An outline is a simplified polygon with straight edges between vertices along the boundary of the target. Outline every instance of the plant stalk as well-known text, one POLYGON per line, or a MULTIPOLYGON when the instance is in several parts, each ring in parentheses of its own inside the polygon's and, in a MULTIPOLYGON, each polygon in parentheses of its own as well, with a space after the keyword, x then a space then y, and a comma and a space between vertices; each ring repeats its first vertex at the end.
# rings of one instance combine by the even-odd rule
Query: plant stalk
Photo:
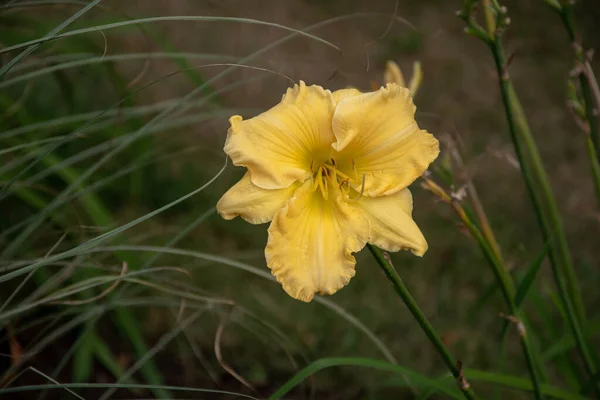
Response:
POLYGON ((587 371, 592 376, 595 370, 593 359, 582 332, 581 323, 585 318, 583 303, 576 276, 573 269, 571 258, 559 213, 541 159, 508 74, 501 37, 497 33, 495 38, 490 44, 499 77, 501 93, 509 128, 529 194, 534 204, 534 208, 545 240, 554 243, 549 252, 554 279, 557 285, 561 299, 567 315, 568 322, 573 332, 587 371), (537 190, 536 181, 541 189, 541 195, 537 190), (527 157, 523 153, 527 150, 527 157))
POLYGON ((455 361, 447 348, 435 331, 404 284, 401 278, 393 267, 388 255, 378 248, 368 243, 367 246, 374 257, 377 263, 382 269, 393 286, 395 290, 416 320, 456 380, 460 390, 468 400, 476 400, 477 398, 471 386, 464 376, 460 362, 455 361))
POLYGON ((435 193, 445 202, 450 204, 481 249, 493 272, 509 310, 511 315, 504 317, 516 325, 527 366, 529 372, 533 383, 534 393, 537 400, 542 400, 542 395, 541 384, 538 372, 535 365, 532 346, 528 336, 524 320, 524 316, 515 302, 515 287, 510 275, 507 274, 502 260, 497 254, 489 240, 479 229, 468 216, 461 204, 450 196, 441 188, 431 180, 425 178, 425 184, 427 188, 435 193))
POLYGON ((564 25, 572 45, 576 61, 577 66, 580 70, 578 75, 581 91, 583 98, 587 125, 582 128, 586 136, 586 145, 591 164, 592 173, 597 198, 600 204, 600 134, 598 126, 598 112, 597 108, 600 107, 600 100, 598 93, 594 92, 593 87, 597 88, 598 84, 594 76, 575 28, 575 24, 572 12, 572 4, 566 3, 551 6, 559 15, 564 25), (596 93, 596 97, 592 94, 596 93))
POLYGON ((594 186, 596 194, 599 203, 600 205, 600 162, 597 156, 595 148, 592 140, 589 134, 586 140, 586 148, 587 148, 591 164, 592 174, 594 182, 594 186))
MULTIPOLYGON (((598 116, 595 107, 600 105, 595 105, 589 80, 590 78, 585 72, 579 72, 579 79, 582 93, 585 104, 586 116, 589 128, 589 134, 593 143, 596 156, 600 156, 600 133, 598 127, 598 116)), ((577 62, 581 68, 588 68, 589 64, 586 59, 584 51, 578 39, 572 12, 572 4, 568 4, 568 2, 564 2, 557 10, 566 29, 574 51, 577 62)), ((598 163, 600 160, 596 159, 598 163)))

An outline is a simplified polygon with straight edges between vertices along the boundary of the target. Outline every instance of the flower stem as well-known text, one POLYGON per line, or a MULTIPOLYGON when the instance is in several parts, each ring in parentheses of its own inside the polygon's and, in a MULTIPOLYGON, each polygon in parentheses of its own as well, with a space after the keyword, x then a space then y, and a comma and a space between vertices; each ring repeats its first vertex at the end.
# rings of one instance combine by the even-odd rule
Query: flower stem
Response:
MULTIPOLYGON (((593 143, 596 155, 600 156, 600 133, 598 127, 598 121, 597 110, 595 110, 594 99, 591 82, 592 77, 581 71, 579 75, 580 84, 585 106, 589 129, 589 134, 593 143)), ((590 67, 586 57, 583 48, 579 42, 572 11, 572 5, 568 2, 563 2, 559 9, 555 8, 559 14, 567 31, 573 47, 576 59, 579 64, 580 68, 586 69, 590 67)))
POLYGON ((586 144, 591 164, 594 184, 598 201, 600 202, 600 134, 598 126, 598 116, 597 108, 600 107, 600 95, 597 90, 598 84, 587 59, 578 34, 576 30, 575 23, 572 13, 572 4, 565 2, 562 4, 558 3, 551 6, 559 15, 564 25, 572 45, 577 65, 580 86, 585 108, 585 116, 587 121, 587 125, 583 127, 586 135, 586 144))
POLYGON ((573 332, 587 371, 591 377, 595 373, 595 367, 591 354, 582 332, 581 321, 585 321, 582 298, 572 264, 570 254, 558 210, 551 191, 549 182, 540 157, 526 121, 522 114, 521 107, 507 72, 502 43, 500 36, 496 36, 491 46, 500 80, 500 87, 509 127, 522 170, 527 182, 527 186, 535 207, 545 240, 554 242, 550 252, 551 267, 567 317, 570 326, 573 332), (533 183, 534 173, 541 188, 541 195, 537 192, 533 183), (529 160, 524 157, 523 150, 528 152, 529 160), (557 239, 553 240, 553 230, 557 239))
MULTIPOLYGON (((530 198, 533 202, 536 215, 545 242, 552 243, 549 253, 550 263, 553 275, 569 325, 572 331, 587 372, 590 376, 594 376, 595 370, 594 361, 581 329, 586 323, 585 310, 582 297, 558 208, 551 189, 550 182, 517 95, 508 73, 508 63, 505 57, 502 36, 509 21, 506 15, 506 8, 499 6, 496 1, 492 0, 493 10, 496 16, 496 29, 493 35, 483 39, 492 52, 499 80, 500 91, 511 136, 530 198)), ((460 15, 470 28, 474 24, 470 0, 465 0, 465 9, 460 15)), ((555 8, 557 3, 552 1, 548 3, 555 8)))
POLYGON ((380 249, 368 243, 367 246, 377 262, 384 272, 396 291, 431 342, 454 377, 460 389, 466 398, 470 400, 478 399, 463 374, 461 365, 459 361, 455 361, 444 344, 420 309, 416 302, 412 297, 402 280, 394 268, 388 255, 380 249))
MULTIPOLYGON (((543 399, 539 375, 536 369, 534 359, 532 347, 526 329, 523 315, 515 303, 515 294, 514 283, 506 271, 501 261, 496 257, 492 249, 484 237, 474 224, 465 224, 467 228, 482 249, 494 273, 497 282, 500 286, 504 298, 510 311, 510 315, 505 317, 510 321, 516 325, 528 370, 533 383, 535 398, 539 400, 543 399)), ((460 207, 457 203, 453 201, 453 207, 460 207)))
POLYGON ((600 163, 592 140, 589 135, 586 139, 586 145, 590 159, 592 171, 592 174, 594 182, 594 186, 599 204, 600 204, 600 163))
POLYGON ((534 352, 527 331, 525 321, 525 317, 515 302, 515 290, 514 283, 505 268, 501 257, 497 254, 489 240, 479 229, 469 217, 460 203, 454 199, 435 183, 428 178, 424 178, 425 184, 427 188, 435 193, 446 203, 450 204, 479 246, 492 269, 497 282, 508 307, 510 314, 505 318, 516 325, 526 362, 533 384, 535 396, 537 400, 542 400, 540 378, 534 360, 534 352))

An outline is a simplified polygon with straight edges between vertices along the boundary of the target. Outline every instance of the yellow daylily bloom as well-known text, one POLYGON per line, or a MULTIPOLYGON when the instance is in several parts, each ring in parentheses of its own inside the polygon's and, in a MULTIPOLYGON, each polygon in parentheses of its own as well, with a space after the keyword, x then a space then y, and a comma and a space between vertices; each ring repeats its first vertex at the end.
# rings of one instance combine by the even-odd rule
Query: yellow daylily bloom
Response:
POLYGON ((393 83, 406 88, 406 84, 404 76, 399 66, 393 61, 390 60, 386 62, 386 66, 384 72, 384 79, 385 83, 393 83))
POLYGON ((415 109, 408 89, 392 83, 374 92, 362 93, 354 88, 331 92, 319 86, 307 86, 302 82, 289 89, 280 103, 264 113, 247 120, 233 115, 224 149, 235 165, 247 167, 247 171, 243 178, 222 196, 217 205, 218 213, 227 220, 239 216, 252 224, 271 222, 265 254, 267 265, 289 295, 305 302, 311 301, 315 293, 332 294, 347 284, 354 274, 356 261, 353 255, 369 242, 387 251, 406 249, 421 257, 427 249, 427 242, 412 217, 412 195, 407 187, 424 172, 439 154, 439 142, 430 134, 419 128, 414 118, 415 109))
POLYGON ((387 61, 386 66, 384 72, 384 79, 385 83, 394 83, 404 87, 409 87, 408 88, 412 97, 415 97, 418 90, 421 84, 423 78, 423 74, 420 62, 416 60, 413 65, 413 73, 410 80, 408 86, 406 84, 404 76, 400 68, 395 62, 390 60, 391 61, 387 61))

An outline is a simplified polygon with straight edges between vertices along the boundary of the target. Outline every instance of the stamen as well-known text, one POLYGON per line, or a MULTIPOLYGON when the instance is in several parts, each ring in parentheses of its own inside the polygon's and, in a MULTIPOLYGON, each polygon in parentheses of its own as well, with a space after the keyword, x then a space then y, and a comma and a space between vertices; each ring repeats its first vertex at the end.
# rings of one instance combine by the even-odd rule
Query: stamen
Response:
POLYGON ((318 181, 318 176, 313 176, 313 182, 311 187, 311 191, 314 192, 318 187, 319 186, 318 181))
POLYGON ((350 177, 336 169, 336 165, 331 165, 325 164, 324 167, 332 171, 333 171, 334 175, 338 175, 345 179, 350 179, 350 177))
POLYGON ((312 160, 310 166, 310 170, 312 174, 313 172, 313 175, 315 171, 314 170, 314 160, 312 160))
POLYGON ((321 171, 324 171, 326 175, 327 173, 325 168, 321 168, 317 177, 319 186, 323 196, 326 201, 328 199, 328 195, 327 182, 324 182, 323 175, 322 177, 321 171))
POLYGON ((350 180, 350 177, 345 174, 341 172, 336 170, 336 174, 340 176, 346 180, 350 180))
POLYGON ((362 197, 364 193, 366 177, 366 173, 363 173, 362 175, 362 179, 361 190, 358 197, 357 197, 353 199, 349 199, 352 201, 357 201, 362 197))
POLYGON ((339 189, 342 190, 343 190, 344 186, 348 187, 349 185, 349 180, 347 179, 342 180, 339 184, 339 189))
POLYGON ((319 187, 320 173, 320 169, 318 170, 316 174, 315 174, 313 170, 314 164, 314 159, 311 163, 311 170, 313 173, 312 179, 313 181, 311 188, 311 191, 315 192, 314 191, 319 187))

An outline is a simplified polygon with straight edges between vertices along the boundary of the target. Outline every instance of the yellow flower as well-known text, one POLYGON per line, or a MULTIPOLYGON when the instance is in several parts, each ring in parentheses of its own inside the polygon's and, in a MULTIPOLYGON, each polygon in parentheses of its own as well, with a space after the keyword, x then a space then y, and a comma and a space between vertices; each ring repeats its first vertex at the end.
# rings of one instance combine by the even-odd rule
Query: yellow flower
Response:
POLYGON ((229 219, 239 216, 254 225, 271 221, 265 255, 268 267, 290 296, 306 302, 311 301, 315 293, 332 294, 347 284, 354 275, 355 260, 353 253, 360 251, 368 242, 388 251, 407 249, 421 257, 427 249, 427 243, 412 217, 412 196, 407 187, 426 170, 439 153, 438 141, 430 134, 419 128, 414 118, 415 109, 408 90, 393 83, 371 93, 362 93, 355 89, 347 89, 331 92, 319 86, 307 86, 302 82, 288 90, 279 104, 254 118, 244 120, 239 116, 232 116, 224 149, 235 165, 247 167, 247 173, 218 201, 217 208, 222 218, 229 219))
MULTIPOLYGON (((384 79, 386 83, 394 83, 399 85, 403 87, 407 87, 405 81, 404 76, 401 70, 397 64, 393 61, 387 61, 386 66, 384 73, 384 79)), ((413 65, 413 73, 408 87, 410 91, 411 96, 415 97, 423 78, 422 68, 420 62, 416 61, 413 65)))

